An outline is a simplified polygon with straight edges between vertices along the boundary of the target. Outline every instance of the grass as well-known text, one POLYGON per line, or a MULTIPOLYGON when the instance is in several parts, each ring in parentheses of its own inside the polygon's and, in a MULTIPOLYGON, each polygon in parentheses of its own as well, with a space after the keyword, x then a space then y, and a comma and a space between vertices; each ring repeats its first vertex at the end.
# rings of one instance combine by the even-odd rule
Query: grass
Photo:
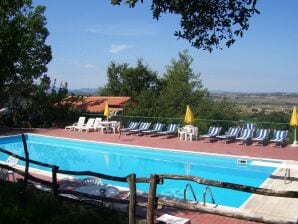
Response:
POLYGON ((21 183, 13 183, 2 181, 0 180, 0 219, 1 223, 11 224, 16 223, 28 224, 41 223, 45 224, 49 223, 53 224, 58 223, 70 224, 82 223, 121 224, 128 223, 128 218, 126 214, 104 208, 89 206, 91 205, 84 205, 77 203, 53 198, 51 194, 37 191, 35 190, 27 190, 25 194, 21 194, 22 188, 21 183))

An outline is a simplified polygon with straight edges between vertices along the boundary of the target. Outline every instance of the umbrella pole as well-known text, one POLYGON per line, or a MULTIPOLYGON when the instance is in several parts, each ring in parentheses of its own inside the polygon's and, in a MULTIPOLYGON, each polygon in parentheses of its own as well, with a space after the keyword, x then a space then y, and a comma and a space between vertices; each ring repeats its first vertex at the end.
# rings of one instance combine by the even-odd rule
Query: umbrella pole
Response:
POLYGON ((295 125, 294 134, 294 143, 292 144, 297 144, 296 135, 297 137, 296 132, 297 127, 295 125))
POLYGON ((290 146, 294 147, 298 147, 298 143, 296 139, 296 132, 297 126, 295 126, 294 133, 294 141, 292 145, 290 146))

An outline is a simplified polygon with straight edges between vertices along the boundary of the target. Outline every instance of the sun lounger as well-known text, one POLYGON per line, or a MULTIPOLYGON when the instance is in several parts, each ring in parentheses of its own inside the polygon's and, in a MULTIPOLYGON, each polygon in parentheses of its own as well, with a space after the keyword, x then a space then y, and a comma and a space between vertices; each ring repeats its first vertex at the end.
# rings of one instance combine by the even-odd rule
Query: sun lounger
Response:
POLYGON ((151 129, 141 131, 142 134, 147 135, 155 134, 156 133, 162 131, 165 125, 166 124, 160 123, 156 123, 152 126, 154 127, 151 129))
POLYGON ((282 147, 285 143, 286 139, 288 135, 288 130, 274 130, 274 137, 269 141, 276 144, 272 146, 278 146, 282 147))
POLYGON ((127 132, 131 130, 137 129, 139 127, 140 123, 138 122, 130 122, 127 128, 124 128, 120 129, 120 132, 127 132))
POLYGON ((219 135, 222 129, 222 127, 215 127, 211 126, 208 130, 208 133, 204 135, 201 135, 200 138, 207 139, 209 139, 209 142, 211 142, 211 139, 215 139, 217 135, 218 136, 219 135))
POLYGON ((75 127, 74 130, 76 130, 81 131, 81 132, 85 130, 86 132, 91 129, 92 129, 92 128, 94 124, 95 119, 93 118, 89 118, 86 124, 80 127, 75 127))
POLYGON ((173 224, 191 224, 190 219, 183 218, 167 214, 163 214, 163 215, 157 218, 158 223, 173 224))
POLYGON ((240 144, 245 144, 246 146, 251 139, 253 137, 254 129, 242 129, 242 130, 239 137, 235 138, 235 139, 240 141, 240 144))
POLYGON ((86 125, 87 126, 83 126, 80 131, 81 131, 85 130, 86 132, 91 131, 95 131, 99 130, 102 126, 100 123, 102 120, 102 118, 95 118, 93 125, 89 124, 88 126, 88 121, 86 125))
POLYGON ((241 129, 237 127, 235 128, 229 128, 228 132, 224 135, 219 135, 215 137, 219 139, 217 140, 223 140, 226 144, 229 141, 233 140, 237 137, 238 137, 240 130, 241 129))
POLYGON ((133 134, 138 134, 142 132, 143 131, 149 130, 149 129, 151 125, 151 123, 149 122, 144 122, 142 123, 141 123, 137 129, 133 129, 128 131, 128 133, 133 134))
POLYGON ((254 129, 255 130, 256 129, 256 125, 252 123, 245 123, 242 128, 243 129, 254 129))
POLYGON ((164 131, 159 132, 155 133, 158 135, 165 136, 172 136, 177 134, 179 126, 178 124, 170 124, 166 127, 168 128, 164 131))
POLYGON ((256 143, 253 145, 265 145, 268 141, 269 139, 270 129, 257 129, 256 133, 256 137, 251 139, 253 140, 252 141, 256 143))
POLYGON ((75 130, 75 128, 82 127, 84 124, 86 118, 84 117, 79 117, 79 118, 78 122, 73 124, 74 125, 67 126, 66 125, 65 130, 72 130, 70 131, 75 130))

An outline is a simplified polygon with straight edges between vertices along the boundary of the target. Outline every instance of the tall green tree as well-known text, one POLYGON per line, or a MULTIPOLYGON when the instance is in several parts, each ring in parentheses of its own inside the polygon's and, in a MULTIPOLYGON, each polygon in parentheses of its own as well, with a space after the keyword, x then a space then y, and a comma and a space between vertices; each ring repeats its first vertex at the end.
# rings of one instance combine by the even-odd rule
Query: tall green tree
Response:
POLYGON ((112 62, 108 68, 107 72, 108 80, 107 84, 99 90, 99 94, 101 95, 122 96, 126 96, 137 97, 142 91, 147 90, 157 90, 159 87, 159 80, 156 72, 152 71, 148 66, 144 65, 142 59, 138 59, 136 67, 130 67, 127 63, 119 64, 112 62))
POLYGON ((5 106, 9 108, 11 118, 14 125, 22 125, 23 122, 27 122, 31 120, 39 120, 39 125, 42 119, 49 122, 53 121, 53 116, 58 114, 54 113, 58 108, 62 108, 63 105, 59 104, 67 95, 67 84, 61 84, 60 88, 56 89, 56 81, 52 85, 50 79, 47 74, 47 65, 52 58, 50 46, 45 43, 49 33, 46 27, 46 19, 44 15, 45 10, 45 6, 38 6, 34 7, 31 0, 4 0, 0 2, 0 107, 5 106))
POLYGON ((48 70, 46 66, 52 58, 51 53, 51 48, 45 42, 49 33, 46 27, 46 19, 44 16, 45 7, 41 6, 32 7, 32 0, 13 0, 7 1, 0 1, 0 99, 2 102, 9 97, 11 98, 24 97, 29 96, 33 89, 34 82, 48 70))
POLYGON ((137 104, 133 103, 126 106, 125 111, 126 114, 134 115, 153 116, 156 114, 155 106, 156 102, 156 97, 158 96, 160 89, 160 80, 156 72, 152 71, 149 66, 145 65, 141 59, 138 59, 136 67, 129 66, 127 63, 119 64, 112 62, 111 63, 107 70, 108 82, 103 88, 99 89, 99 95, 116 96, 131 96, 134 101, 138 102, 137 104))
MULTIPOLYGON (((235 41, 237 36, 242 37, 244 32, 249 29, 249 20, 254 14, 259 12, 256 8, 257 0, 218 0, 214 1, 208 0, 152 0, 151 8, 154 19, 159 20, 162 15, 167 13, 179 15, 181 30, 175 31, 174 36, 185 39, 191 43, 194 47, 211 51, 215 48, 221 48, 221 42, 225 42, 226 46, 231 46, 235 41)), ((115 5, 119 5, 123 2, 133 8, 139 2, 143 2, 143 0, 111 0, 111 3, 115 5)))
POLYGON ((162 82, 162 89, 158 98, 158 102, 159 114, 163 116, 181 117, 185 110, 187 104, 194 105, 197 109, 200 105, 204 104, 207 99, 207 90, 203 88, 202 81, 200 78, 200 74, 195 74, 191 67, 193 60, 191 56, 189 56, 187 51, 182 51, 184 52, 179 52, 178 60, 173 59, 171 63, 167 68, 166 72, 163 77, 162 82))

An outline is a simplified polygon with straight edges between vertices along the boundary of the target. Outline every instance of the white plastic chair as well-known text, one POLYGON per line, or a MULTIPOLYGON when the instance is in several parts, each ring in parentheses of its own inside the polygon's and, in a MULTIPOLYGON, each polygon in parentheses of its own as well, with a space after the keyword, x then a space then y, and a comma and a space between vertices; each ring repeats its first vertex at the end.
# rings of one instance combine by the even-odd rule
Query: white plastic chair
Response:
POLYGON ((187 141, 189 139, 191 141, 195 139, 197 142, 198 136, 198 127, 193 127, 191 130, 185 133, 185 140, 187 141))
POLYGON ((178 129, 178 136, 180 140, 184 139, 184 140, 188 139, 185 137, 187 137, 187 133, 192 132, 190 131, 194 128, 193 127, 192 125, 187 125, 183 127, 178 129))
POLYGON ((118 131, 119 131, 120 127, 120 122, 114 121, 113 120, 110 126, 110 127, 114 134, 118 131))

